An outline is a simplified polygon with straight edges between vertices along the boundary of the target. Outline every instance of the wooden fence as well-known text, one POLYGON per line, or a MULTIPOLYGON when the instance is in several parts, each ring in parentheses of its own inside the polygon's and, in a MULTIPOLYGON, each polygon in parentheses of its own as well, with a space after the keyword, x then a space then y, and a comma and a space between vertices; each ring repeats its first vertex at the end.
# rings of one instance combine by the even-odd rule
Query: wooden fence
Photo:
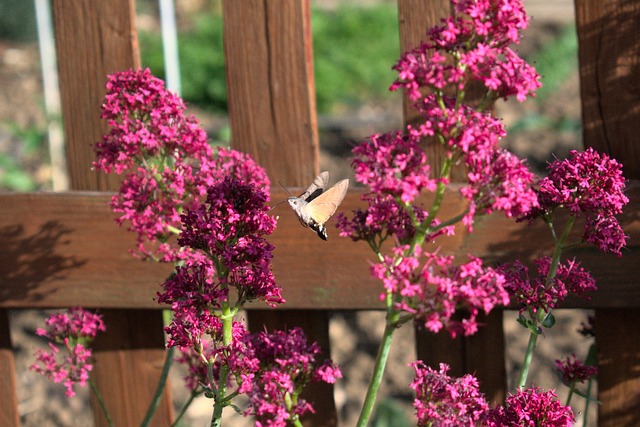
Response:
MULTIPOLYGON (((62 193, 0 194, 0 393, 0 426, 19 426, 14 365, 7 313, 10 309, 82 306, 102 309, 109 329, 95 344, 96 366, 95 377, 117 426, 135 426, 141 420, 155 388, 165 352, 160 308, 152 299, 169 270, 131 258, 127 251, 134 237, 114 225, 107 192, 118 189, 115 179, 91 171, 92 146, 106 130, 99 118, 106 74, 140 66, 134 19, 134 0, 52 0, 71 191, 62 193)), ((318 173, 318 138, 314 94, 309 0, 236 0, 224 2, 224 24, 230 122, 234 148, 249 152, 268 170, 271 180, 302 186, 318 173)), ((578 32, 584 143, 623 161, 626 178, 640 179, 640 32, 640 2, 621 0, 576 0, 576 13, 578 32)), ((271 242, 276 246, 274 270, 288 303, 277 311, 255 309, 250 312, 250 327, 300 325, 329 352, 327 310, 354 310, 380 308, 377 296, 379 286, 368 276, 368 248, 337 237, 321 243, 312 233, 301 231, 293 215, 282 215, 271 242)), ((595 308, 599 369, 599 426, 640 426, 640 293, 639 284, 640 247, 640 186, 631 181, 629 193, 631 202, 621 220, 631 239, 622 259, 582 248, 579 255, 598 280, 600 290, 591 301, 569 301, 565 307, 595 308)), ((484 390, 493 401, 502 399, 505 392, 505 362, 496 356, 504 346, 501 313, 494 313, 478 336, 452 341, 446 337, 418 334, 417 354, 429 363, 448 361, 456 374, 476 371, 484 390)), ((497 215, 482 221, 470 239, 463 231, 445 242, 447 251, 460 254, 469 252, 488 259, 521 257, 529 259, 548 247, 538 237, 542 229, 513 223, 497 215)), ((427 28, 451 11, 448 0, 398 0, 401 49, 417 45, 427 28)), ((330 385, 311 390, 310 399, 316 402, 317 415, 304 425, 335 426, 336 412, 330 385)), ((152 425, 167 426, 173 415, 167 391, 152 425)), ((346 211, 360 205, 360 191, 353 189, 342 206, 346 211)), ((452 200, 444 209, 459 212, 463 208, 452 200)), ((96 426, 105 425, 102 415, 96 410, 96 426)), ((282 199, 286 196, 275 188, 272 199, 282 199)))

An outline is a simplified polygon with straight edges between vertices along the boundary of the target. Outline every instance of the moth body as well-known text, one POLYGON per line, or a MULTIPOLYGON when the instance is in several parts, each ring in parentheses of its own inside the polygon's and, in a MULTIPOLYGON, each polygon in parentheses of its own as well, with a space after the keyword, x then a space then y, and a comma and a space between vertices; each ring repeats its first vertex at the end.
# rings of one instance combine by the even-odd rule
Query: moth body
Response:
POLYGON ((325 191, 328 182, 329 174, 325 171, 316 177, 313 182, 305 192, 299 197, 292 196, 287 199, 289 204, 303 226, 310 228, 323 240, 327 240, 327 236, 325 224, 328 219, 334 214, 338 206, 342 201, 348 188, 348 178, 337 183, 332 187, 325 191))

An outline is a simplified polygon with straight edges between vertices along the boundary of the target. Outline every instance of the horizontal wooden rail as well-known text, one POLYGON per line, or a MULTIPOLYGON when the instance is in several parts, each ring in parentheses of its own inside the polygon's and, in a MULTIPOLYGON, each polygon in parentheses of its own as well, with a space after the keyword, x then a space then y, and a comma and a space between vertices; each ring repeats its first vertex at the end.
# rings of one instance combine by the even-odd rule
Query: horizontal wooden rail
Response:
MULTIPOLYGON (((159 285, 170 272, 171 266, 139 261, 127 252, 134 246, 134 236, 115 224, 109 206, 110 193, 97 192, 68 192, 64 193, 0 193, 0 239, 0 307, 11 308, 84 306, 88 307, 161 309, 154 299, 159 285)), ((380 287, 369 275, 369 261, 373 259, 370 249, 365 243, 339 237, 337 229, 329 227, 329 241, 323 242, 313 232, 302 228, 288 206, 283 205, 274 211, 279 217, 277 230, 269 239, 275 246, 273 265, 274 273, 286 299, 285 309, 374 309, 383 307, 378 300, 380 287)), ((640 185, 634 184, 628 190, 631 201, 620 219, 626 232, 631 236, 623 257, 603 254, 591 247, 580 247, 572 250, 597 279, 599 290, 591 300, 569 300, 565 306, 587 308, 640 307, 637 275, 628 274, 640 265, 640 185)), ((443 253, 453 253, 460 256, 470 253, 494 261, 504 261, 518 258, 529 260, 541 253, 549 253, 550 244, 546 227, 540 223, 529 225, 515 222, 498 213, 481 219, 471 234, 460 228, 455 237, 443 238, 434 244, 434 249, 441 244, 443 253)), ((459 213, 464 209, 465 202, 453 193, 442 207, 442 218, 459 213)), ((339 210, 348 211, 362 206, 360 189, 351 189, 339 210)), ((284 200, 287 196, 282 190, 274 189, 273 201, 284 200)), ((264 308, 263 304, 254 304, 255 308, 264 308)))

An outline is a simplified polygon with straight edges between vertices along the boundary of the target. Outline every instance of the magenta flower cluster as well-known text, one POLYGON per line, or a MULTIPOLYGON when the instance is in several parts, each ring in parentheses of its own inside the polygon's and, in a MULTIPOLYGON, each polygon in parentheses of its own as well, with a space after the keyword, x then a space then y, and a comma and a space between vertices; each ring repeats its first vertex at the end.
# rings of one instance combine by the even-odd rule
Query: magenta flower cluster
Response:
POLYGON ((528 21, 520 0, 490 1, 461 1, 453 1, 456 15, 443 21, 443 26, 430 30, 427 41, 414 50, 404 54, 395 66, 398 77, 391 90, 404 89, 416 109, 421 115, 421 120, 407 127, 406 133, 396 132, 371 136, 353 149, 355 178, 371 190, 363 198, 369 203, 369 210, 356 211, 351 223, 343 215, 338 224, 342 235, 353 239, 380 240, 396 234, 403 244, 411 241, 417 227, 427 234, 425 241, 431 241, 436 235, 454 233, 451 226, 440 227, 442 220, 436 217, 428 218, 426 212, 418 217, 412 205, 423 191, 436 192, 449 181, 451 166, 462 163, 466 167, 467 181, 461 186, 460 193, 470 203, 462 222, 471 230, 476 216, 501 211, 510 217, 520 217, 539 205, 532 187, 535 177, 520 160, 498 146, 505 133, 502 123, 485 110, 487 102, 474 107, 465 103, 464 91, 469 81, 478 80, 486 84, 488 101, 515 94, 521 100, 531 95, 540 84, 535 70, 522 61, 508 46, 517 42, 528 21), (431 168, 426 147, 439 143, 445 150, 446 162, 439 172, 431 168), (389 225, 390 230, 380 230, 389 225))
POLYGON ((245 376, 245 381, 242 385, 242 390, 246 390, 250 400, 250 408, 247 413, 255 416, 257 427, 287 427, 289 421, 314 410, 308 402, 298 397, 299 392, 307 383, 320 381, 330 383, 342 377, 341 371, 329 361, 320 364, 321 349, 316 343, 309 345, 301 328, 295 328, 287 331, 263 332, 252 335, 246 343, 254 365, 258 366, 258 371, 249 378, 245 376))
POLYGON ((428 30, 427 41, 410 52, 405 53, 395 66, 399 77, 393 88, 404 88, 411 100, 422 99, 421 88, 428 88, 434 91, 441 91, 450 85, 461 91, 472 81, 481 82, 490 92, 494 98, 514 96, 522 102, 541 85, 536 70, 523 60, 508 46, 519 43, 521 33, 529 24, 522 3, 518 0, 452 0, 455 13, 451 17, 442 20, 444 25, 428 30))
POLYGON ((129 229, 137 234, 137 249, 142 256, 165 262, 171 262, 185 258, 170 239, 178 230, 181 213, 206 197, 208 188, 226 176, 230 176, 253 184, 269 192, 269 181, 265 171, 245 154, 223 148, 213 149, 195 117, 185 115, 185 106, 181 98, 165 89, 163 82, 151 75, 149 69, 116 73, 109 76, 105 101, 102 108, 102 117, 107 120, 110 130, 95 147, 97 156, 94 167, 107 173, 127 173, 119 191, 112 199, 112 209, 120 215, 117 219, 118 224, 129 223, 129 229))
POLYGON ((166 329, 169 347, 178 346, 183 354, 177 359, 188 366, 187 385, 191 390, 200 390, 214 399, 214 413, 229 405, 236 394, 244 393, 250 396, 251 412, 263 425, 279 425, 312 409, 308 403, 297 399, 303 385, 312 380, 332 381, 341 374, 330 362, 316 362, 319 350, 316 344, 309 346, 301 330, 252 335, 234 317, 246 302, 260 300, 272 306, 284 302, 271 270, 273 246, 265 239, 275 229, 276 219, 268 214, 269 182, 266 172, 247 155, 223 148, 211 148, 195 117, 185 115, 185 105, 179 97, 166 90, 162 81, 152 76, 149 70, 130 71, 110 75, 102 114, 111 130, 96 147, 97 158, 93 167, 107 173, 127 174, 118 193, 112 198, 112 209, 119 214, 118 223, 128 222, 138 237, 138 251, 143 257, 178 265, 173 275, 163 283, 163 290, 158 293, 158 303, 171 305, 173 319, 166 329))
POLYGON ((520 389, 514 394, 509 395, 506 400, 504 405, 491 410, 483 423, 483 427, 535 427, 539 426, 552 427, 572 427, 575 420, 573 412, 570 406, 564 406, 557 400, 557 396, 553 390, 543 391, 536 387, 525 389, 520 389))
MULTIPOLYGON (((481 259, 470 256, 467 264, 453 265, 454 257, 425 252, 417 246, 413 256, 407 256, 407 246, 395 248, 396 255, 404 255, 400 258, 386 256, 383 262, 372 266, 372 275, 382 281, 386 291, 398 296, 395 304, 397 309, 410 314, 427 329, 435 333, 445 328, 453 338, 460 334, 471 335, 477 331, 477 317, 479 313, 489 313, 495 306, 509 304, 509 297, 504 288, 504 277, 493 269, 483 266, 481 259), (463 320, 456 320, 453 315, 461 308, 465 308, 466 316, 463 320)), ((380 298, 385 299, 386 292, 381 294, 380 298)))
POLYGON ((572 357, 568 357, 564 360, 560 359, 555 360, 555 365, 562 378, 563 383, 569 386, 575 385, 577 383, 582 383, 597 375, 598 369, 596 366, 587 365, 581 360, 577 358, 574 353, 572 357))
POLYGON ((185 347, 197 345, 201 334, 214 335, 213 331, 220 327, 220 321, 214 311, 220 309, 222 301, 228 301, 229 289, 236 288, 238 297, 237 306, 255 299, 262 300, 273 306, 284 302, 271 270, 272 247, 263 236, 273 233, 276 224, 275 219, 268 214, 269 209, 265 204, 267 198, 266 194, 252 185, 234 179, 226 178, 209 188, 206 202, 182 215, 182 232, 178 240, 179 245, 194 250, 194 257, 188 259, 185 265, 177 268, 175 274, 163 284, 164 292, 158 292, 158 302, 171 305, 174 316, 172 323, 167 328, 170 346, 177 345, 185 347))
POLYGON ((244 378, 250 378, 258 368, 256 363, 252 360, 248 351, 246 342, 251 338, 243 323, 234 321, 231 330, 232 338, 229 344, 223 343, 223 326, 221 321, 217 320, 216 325, 212 327, 201 336, 193 339, 197 344, 183 346, 178 344, 182 354, 175 359, 186 366, 188 370, 184 378, 187 388, 193 391, 200 389, 213 394, 220 379, 222 367, 227 368, 232 375, 227 378, 227 382, 235 381, 237 385, 242 383, 244 378))
POLYGON ((72 308, 68 312, 51 315, 45 322, 47 328, 37 328, 36 334, 48 339, 49 351, 36 350, 36 362, 29 368, 32 370, 47 377, 56 383, 63 383, 66 389, 65 394, 69 397, 75 396, 74 385, 84 386, 89 379, 89 373, 93 369, 91 349, 86 346, 96 335, 100 331, 106 330, 101 316, 84 310, 80 308, 72 308), (66 352, 61 353, 61 345, 66 352))
POLYGON ((450 368, 445 364, 441 363, 438 371, 425 365, 421 360, 410 365, 415 369, 416 377, 410 386, 415 392, 414 406, 416 413, 418 426, 433 427, 474 427, 484 416, 489 409, 488 404, 483 394, 479 390, 479 381, 471 375, 465 375, 459 378, 451 377, 447 374, 450 368))
POLYGON ((422 189, 435 191, 437 181, 430 178, 430 167, 428 163, 426 154, 420 146, 420 137, 412 135, 403 135, 398 132, 379 135, 372 135, 363 143, 353 148, 353 153, 357 160, 353 162, 356 179, 370 188, 373 193, 387 194, 399 199, 405 203, 412 202, 422 189))
MULTIPOLYGON (((362 198, 367 201, 368 208, 355 210, 349 219, 343 212, 338 215, 336 224, 340 231, 340 236, 349 237, 354 241, 364 240, 379 248, 380 244, 393 235, 401 244, 409 244, 414 237, 416 230, 410 214, 390 195, 376 195, 372 193, 362 198)), ((413 217, 421 222, 427 218, 427 212, 417 206, 411 206, 413 217)), ((447 233, 453 234, 453 227, 444 227, 429 234, 428 240, 432 240, 439 235, 447 233)), ((437 221, 432 225, 437 226, 437 221)))
POLYGON ((629 201, 624 193, 625 180, 622 174, 622 165, 614 159, 589 148, 585 152, 571 151, 567 159, 554 162, 550 165, 548 175, 539 182, 538 195, 539 207, 524 215, 525 218, 548 217, 557 208, 562 207, 568 209, 574 217, 585 217, 583 240, 596 246, 603 251, 621 255, 621 250, 626 244, 627 238, 615 216, 621 213, 623 208, 629 201))
POLYGON ((550 278, 549 273, 551 258, 547 256, 533 261, 537 267, 537 277, 533 280, 529 279, 529 268, 519 261, 501 265, 498 269, 506 278, 505 288, 509 294, 517 303, 523 305, 522 310, 529 307, 534 313, 541 309, 547 312, 557 307, 570 295, 581 297, 586 297, 584 293, 596 291, 597 287, 595 281, 589 272, 579 266, 575 259, 559 263, 554 277, 550 278))
POLYGON ((215 382, 219 381, 221 365, 228 367, 239 393, 245 394, 249 399, 249 407, 244 413, 255 417, 257 426, 287 426, 289 421, 314 410, 310 403, 298 397, 301 390, 310 382, 319 382, 334 383, 336 379, 343 377, 339 368, 329 361, 320 362, 321 351, 316 343, 308 344, 303 329, 297 328, 286 331, 262 332, 254 334, 249 334, 242 323, 234 323, 232 345, 225 346, 218 342, 213 345, 208 340, 202 340, 202 345, 198 352, 191 348, 183 348, 183 353, 177 360, 187 366, 188 370, 185 382, 192 391, 202 387, 206 392, 214 389, 209 372, 208 364, 212 366, 212 377, 215 382), (211 361, 206 364, 203 360, 211 361))

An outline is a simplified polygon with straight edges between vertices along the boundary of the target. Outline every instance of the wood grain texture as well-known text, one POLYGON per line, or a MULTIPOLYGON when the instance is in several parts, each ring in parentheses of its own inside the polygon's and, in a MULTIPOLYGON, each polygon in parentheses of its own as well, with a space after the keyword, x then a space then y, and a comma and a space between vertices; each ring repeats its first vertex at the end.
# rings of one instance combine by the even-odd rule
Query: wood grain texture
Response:
MULTIPOLYGON (((438 362, 448 363, 452 368, 452 375, 459 375, 474 371, 482 380, 482 391, 495 403, 503 398, 506 381, 504 365, 504 355, 500 352, 491 352, 499 355, 497 359, 487 357, 477 351, 487 345, 497 344, 503 348, 504 342, 501 311, 488 316, 478 337, 460 337, 453 341, 445 334, 435 335, 416 329, 416 348, 418 357, 433 367, 437 367, 438 362)), ((441 24, 441 19, 450 16, 452 9, 449 0, 398 0, 400 40, 402 52, 410 51, 425 41, 427 29, 441 24)), ((446 152, 438 141, 431 141, 427 139, 425 143, 430 165, 435 174, 439 173, 446 152)), ((421 114, 411 106, 412 101, 403 96, 404 120, 406 125, 418 126, 424 119, 421 114)), ((462 165, 455 165, 451 172, 451 182, 460 182, 466 180, 466 168, 462 165)), ((465 102, 472 104, 484 94, 485 89, 472 86, 467 92, 465 102)))
POLYGON ((301 186, 313 179, 318 170, 318 141, 310 25, 310 10, 309 1, 292 0, 273 2, 258 0, 244 0, 223 3, 224 19, 224 41, 227 72, 228 104, 233 147, 251 154, 257 162, 265 167, 273 183, 279 180, 288 184, 301 186))
POLYGON ((640 22, 640 2, 617 0, 576 0, 576 20, 579 45, 580 80, 584 143, 586 147, 593 147, 599 151, 606 152, 623 163, 625 176, 629 179, 640 179, 640 143, 638 139, 640 132, 640 38, 638 31, 638 22, 640 22))
POLYGON ((14 355, 11 340, 8 311, 5 309, 0 309, 0 397, 0 426, 13 427, 20 427, 18 408, 18 403, 16 383, 16 376, 14 355))
POLYGON ((640 337, 638 330, 638 325, 640 321, 640 314, 638 310, 601 309, 596 311, 596 321, 595 325, 598 356, 598 399, 601 403, 598 408, 598 427, 605 427, 636 426, 640 425, 640 390, 639 385, 640 381, 640 337))
MULTIPOLYGON (((53 8, 63 120, 66 139, 67 161, 71 190, 116 190, 118 185, 118 178, 93 172, 90 167, 95 157, 93 146, 107 130, 100 118, 100 107, 103 102, 107 74, 140 67, 137 36, 135 29, 135 0, 54 0, 53 8)), ((158 384, 159 369, 165 353, 161 313, 156 311, 118 310, 109 312, 107 326, 110 332, 96 338, 94 355, 96 362, 92 376, 107 401, 114 425, 139 425, 158 384), (143 319, 151 326, 134 324, 143 319), (145 343, 145 351, 139 350, 140 343, 145 343)), ((41 243, 29 256, 37 264, 44 260, 54 261, 48 264, 50 276, 64 277, 69 269, 82 264, 88 265, 97 274, 93 283, 87 277, 77 276, 76 289, 69 289, 71 295, 86 295, 88 289, 113 289, 109 283, 112 276, 122 274, 130 277, 128 289, 123 286, 116 291, 124 301, 128 292, 136 293, 135 278, 136 267, 126 271, 126 262, 120 266, 101 264, 102 252, 111 250, 108 244, 101 246, 90 231, 82 237, 82 245, 76 253, 52 253, 45 250, 51 243, 50 239, 64 247, 67 230, 52 222, 41 225, 31 236, 41 243)), ((155 426, 170 425, 173 416, 169 387, 167 387, 151 424, 155 426)), ((106 420, 92 394, 93 413, 97 426, 107 426, 106 420)), ((71 216, 77 210, 83 210, 83 206, 69 206, 59 214, 71 216)), ((20 291, 32 298, 39 298, 38 292, 31 293, 33 282, 20 291)), ((38 265, 32 265, 21 273, 29 277, 38 265)), ((18 244, 34 245, 34 241, 19 238, 18 244)), ((59 306, 66 307, 77 305, 61 300, 59 306)), ((97 307, 85 300, 84 307, 97 307)), ((19 228, 8 230, 20 236, 19 228)))
MULTIPOLYGON (((159 308, 153 297, 170 271, 169 267, 136 259, 127 252, 135 245, 135 237, 115 224, 109 206, 110 195, 106 193, 71 192, 61 193, 0 194, 0 235, 4 243, 0 247, 0 258, 7 261, 0 264, 0 307, 10 308, 33 307, 58 307, 72 305, 109 308, 159 308), (135 286, 130 285, 135 277, 135 286)), ((312 232, 302 227, 288 206, 282 204, 271 213, 279 217, 277 230, 268 239, 275 247, 273 263, 274 273, 286 299, 285 309, 367 309, 382 308, 377 296, 381 288, 369 275, 370 248, 363 242, 352 243, 350 239, 339 237, 331 219, 328 229, 329 241, 323 242, 312 232)), ((631 201, 620 220, 630 238, 623 257, 604 254, 588 246, 576 248, 566 255, 577 254, 598 281, 599 291, 589 300, 580 299, 568 301, 566 307, 640 307, 635 273, 640 260, 640 185, 631 185, 627 191, 631 201)), ((444 238, 432 247, 441 246, 441 252, 462 256, 471 253, 491 261, 507 261, 520 257, 527 263, 550 248, 547 227, 540 223, 518 223, 496 213, 481 220, 469 236, 461 229, 454 238, 444 238)), ((445 198, 442 210, 443 218, 463 212, 465 205, 453 188, 445 198)), ((365 206, 360 199, 362 189, 352 188, 337 212, 347 212, 365 206)), ((272 204, 284 200, 288 195, 281 189, 272 189, 272 204)))
POLYGON ((106 132, 107 128, 100 118, 100 113, 108 74, 140 66, 137 35, 134 24, 134 0, 102 0, 98 2, 90 0, 53 0, 52 9, 55 27, 55 36, 58 61, 63 123, 64 127, 67 156, 67 165, 71 188, 77 190, 103 190, 114 189, 118 181, 117 177, 91 171, 91 165, 95 158, 93 147, 106 132))
MULTIPOLYGON (((232 147, 251 154, 258 163, 265 167, 272 183, 279 181, 300 186, 310 183, 318 172, 318 140, 312 55, 309 0, 285 0, 281 1, 243 0, 223 3, 229 115, 232 138, 232 147)), ((328 316, 326 312, 309 311, 281 312, 254 310, 248 314, 250 329, 255 332, 264 330, 265 326, 280 330, 298 325, 303 328, 309 341, 318 342, 326 355, 330 355, 328 316)), ((305 390, 305 398, 314 403, 316 413, 305 417, 305 426, 336 426, 337 418, 332 384, 319 384, 305 390)), ((313 304, 310 294, 303 294, 299 297, 313 304)), ((304 277, 296 276, 296 285, 305 281, 304 277)), ((279 272, 274 266, 276 277, 284 277, 279 272)), ((290 235, 282 234, 281 238, 288 241, 290 235)), ((303 273, 312 273, 307 267, 303 273)), ((323 297, 327 294, 320 292, 319 297, 323 297)))
MULTIPOLYGON (((638 138, 640 131, 640 37, 637 24, 640 20, 640 3, 621 0, 576 0, 576 18, 579 46, 581 97, 584 145, 606 153, 622 162, 625 177, 635 179, 640 178, 640 144, 638 138)), ((640 425, 640 374, 640 337, 637 326, 640 321, 640 313, 636 310, 622 307, 617 309, 596 309, 596 342, 598 350, 598 398, 602 403, 598 409, 598 425, 604 427, 640 425)), ((638 286, 638 263, 633 263, 603 271, 609 277, 627 277, 629 284, 629 293, 640 294, 630 288, 638 286)))
MULTIPOLYGON (((108 309, 100 310, 108 330, 99 335, 93 346, 96 357, 96 368, 101 370, 96 379, 106 405, 115 425, 139 426, 145 416, 162 371, 165 355, 163 338, 159 341, 157 331, 163 331, 163 321, 160 313, 152 310, 108 309), (110 375, 112 379, 102 378, 101 375, 110 375), (115 420, 121 420, 118 425, 115 420)), ((149 425, 159 427, 170 425, 173 417, 173 408, 170 392, 165 392, 161 398, 160 404, 149 425)), ((92 394, 92 404, 97 426, 108 426, 97 403, 92 394)))

